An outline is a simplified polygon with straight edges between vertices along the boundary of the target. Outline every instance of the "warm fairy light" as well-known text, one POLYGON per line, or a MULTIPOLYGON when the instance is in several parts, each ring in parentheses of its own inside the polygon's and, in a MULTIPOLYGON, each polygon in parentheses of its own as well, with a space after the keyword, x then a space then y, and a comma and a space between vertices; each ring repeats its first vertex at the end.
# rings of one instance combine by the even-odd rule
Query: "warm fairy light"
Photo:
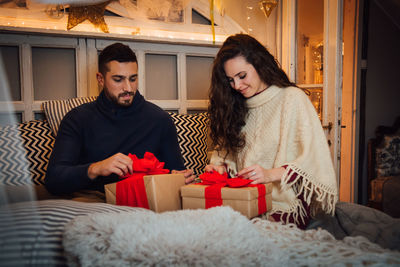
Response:
MULTIPOLYGON (((208 42, 212 43, 213 39, 210 33, 206 32, 183 32, 150 28, 143 28, 135 26, 115 25, 109 25, 109 34, 133 37, 150 38, 156 38, 172 40, 186 40, 192 42, 208 42)), ((16 27, 20 27, 36 29, 49 30, 67 31, 67 17, 57 20, 52 19, 52 20, 38 19, 16 18, 11 19, 8 17, 0 15, 0 26, 16 27)), ((89 22, 85 22, 78 25, 69 31, 67 32, 97 33, 96 34, 100 33, 106 35, 100 29, 96 28, 89 22)), ((225 34, 217 34, 215 36, 215 43, 222 43, 229 36, 225 34)))

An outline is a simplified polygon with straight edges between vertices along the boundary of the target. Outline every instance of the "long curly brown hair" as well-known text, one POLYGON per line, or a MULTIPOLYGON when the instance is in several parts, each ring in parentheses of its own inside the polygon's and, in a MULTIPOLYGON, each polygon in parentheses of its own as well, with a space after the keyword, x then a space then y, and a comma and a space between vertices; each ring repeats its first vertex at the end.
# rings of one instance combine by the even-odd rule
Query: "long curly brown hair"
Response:
POLYGON ((212 72, 212 77, 209 95, 209 104, 208 111, 210 122, 212 145, 219 150, 224 150, 227 152, 226 156, 230 153, 236 154, 239 150, 245 146, 245 137, 241 131, 242 127, 244 126, 248 111, 246 104, 246 99, 238 92, 231 87, 225 73, 224 66, 226 61, 239 56, 243 56, 249 64, 252 64, 260 78, 267 86, 274 85, 282 88, 296 85, 290 81, 285 73, 281 68, 279 64, 266 48, 254 38, 245 34, 237 34, 227 38, 218 53, 214 61, 212 72))

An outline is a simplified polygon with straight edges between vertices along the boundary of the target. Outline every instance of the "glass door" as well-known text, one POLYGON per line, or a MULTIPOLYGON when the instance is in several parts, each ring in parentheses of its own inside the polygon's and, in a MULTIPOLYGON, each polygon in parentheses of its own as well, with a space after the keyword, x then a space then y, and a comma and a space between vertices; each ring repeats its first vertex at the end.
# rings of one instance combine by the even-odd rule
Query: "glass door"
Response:
POLYGON ((282 8, 282 23, 281 27, 282 35, 282 48, 281 50, 282 66, 289 75, 290 79, 295 81, 297 85, 310 91, 310 98, 318 114, 326 134, 327 140, 331 150, 331 154, 338 177, 339 183, 340 163, 340 128, 341 106, 342 67, 342 0, 282 0, 280 4, 282 8))
POLYGON ((297 2, 297 18, 296 41, 297 54, 296 55, 296 83, 302 88, 306 89, 310 93, 309 97, 317 112, 320 119, 322 121, 323 99, 323 78, 324 64, 323 60, 324 50, 324 1, 318 0, 303 0, 297 2))

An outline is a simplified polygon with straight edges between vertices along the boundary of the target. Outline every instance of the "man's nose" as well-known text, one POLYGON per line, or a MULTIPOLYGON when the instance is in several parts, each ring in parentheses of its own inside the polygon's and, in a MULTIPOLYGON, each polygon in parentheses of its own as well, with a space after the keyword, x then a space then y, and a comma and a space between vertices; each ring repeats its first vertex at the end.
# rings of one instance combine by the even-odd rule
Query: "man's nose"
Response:
POLYGON ((133 85, 128 81, 130 80, 126 80, 124 84, 124 91, 131 92, 133 92, 133 85))

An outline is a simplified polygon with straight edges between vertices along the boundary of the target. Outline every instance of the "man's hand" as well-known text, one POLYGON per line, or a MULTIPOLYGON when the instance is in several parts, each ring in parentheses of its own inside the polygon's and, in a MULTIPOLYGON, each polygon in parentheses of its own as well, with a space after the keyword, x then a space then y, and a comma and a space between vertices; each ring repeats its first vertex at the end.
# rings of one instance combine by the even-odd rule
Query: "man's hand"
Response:
POLYGON ((184 174, 185 180, 185 184, 189 184, 193 182, 196 177, 193 173, 193 170, 189 169, 185 169, 187 170, 176 171, 178 170, 173 170, 172 169, 171 174, 180 174, 178 173, 184 174))
POLYGON ((127 174, 132 174, 133 170, 132 169, 132 165, 133 163, 130 157, 121 153, 118 153, 104 160, 97 162, 91 164, 88 169, 88 175, 90 179, 94 179, 100 176, 107 176, 113 174, 113 173, 119 176, 123 176, 127 174))

